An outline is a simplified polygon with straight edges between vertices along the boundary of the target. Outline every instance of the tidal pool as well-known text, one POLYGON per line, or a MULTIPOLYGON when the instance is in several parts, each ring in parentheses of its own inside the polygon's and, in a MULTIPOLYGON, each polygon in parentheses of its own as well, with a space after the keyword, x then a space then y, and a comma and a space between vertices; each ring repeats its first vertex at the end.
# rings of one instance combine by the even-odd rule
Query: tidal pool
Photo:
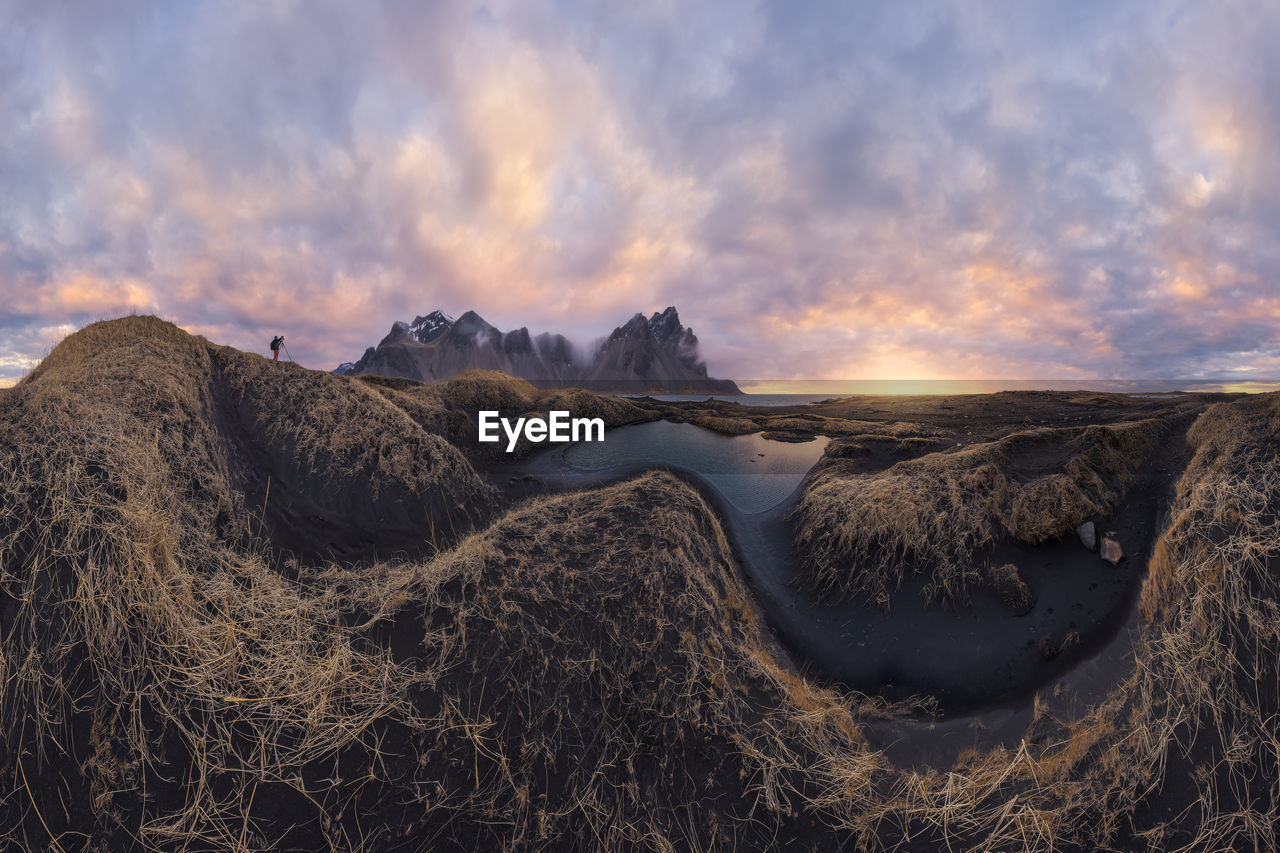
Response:
POLYGON ((607 432, 604 441, 570 445, 563 453, 563 463, 579 472, 596 472, 640 466, 666 465, 694 472, 710 483, 722 497, 743 513, 752 514, 767 510, 788 498, 822 455, 830 439, 823 437, 802 443, 781 442, 765 439, 759 433, 730 437, 691 424, 658 421, 622 427, 607 432))
MULTIPOLYGON (((887 614, 859 600, 819 601, 808 591, 793 544, 794 529, 788 515, 799 499, 804 478, 821 457, 829 441, 825 437, 801 444, 766 440, 759 434, 727 436, 693 425, 658 421, 607 430, 604 442, 574 444, 549 450, 515 466, 553 489, 580 488, 614 482, 652 468, 666 468, 697 485, 719 510, 729 539, 770 625, 804 668, 833 682, 890 698, 933 695, 950 714, 1023 706, 1027 695, 1087 661, 1124 657, 1131 645, 1116 632, 1133 611, 1135 580, 1140 577, 1146 560, 1127 545, 1132 557, 1113 569, 1070 538, 1034 547, 1008 541, 973 555, 975 565, 1015 563, 1037 597, 1031 611, 1018 617, 1005 610, 989 587, 975 588, 971 602, 956 609, 924 606, 921 578, 910 578, 894 596, 887 614), (1046 637, 1068 646, 1048 661, 1040 649, 1040 639, 1046 637)), ((1150 541, 1156 518, 1150 517, 1130 531, 1133 545, 1150 541)), ((1103 688, 1110 679, 1095 673, 1073 687, 1084 692, 1103 688)))

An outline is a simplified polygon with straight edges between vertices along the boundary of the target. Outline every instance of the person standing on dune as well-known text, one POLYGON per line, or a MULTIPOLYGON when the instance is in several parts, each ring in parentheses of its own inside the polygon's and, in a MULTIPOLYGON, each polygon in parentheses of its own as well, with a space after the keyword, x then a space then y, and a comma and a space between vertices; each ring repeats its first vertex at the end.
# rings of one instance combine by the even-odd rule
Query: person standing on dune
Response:
POLYGON ((270 348, 273 353, 273 362, 278 362, 278 358, 280 350, 283 345, 284 340, 284 336, 274 336, 270 344, 270 348))

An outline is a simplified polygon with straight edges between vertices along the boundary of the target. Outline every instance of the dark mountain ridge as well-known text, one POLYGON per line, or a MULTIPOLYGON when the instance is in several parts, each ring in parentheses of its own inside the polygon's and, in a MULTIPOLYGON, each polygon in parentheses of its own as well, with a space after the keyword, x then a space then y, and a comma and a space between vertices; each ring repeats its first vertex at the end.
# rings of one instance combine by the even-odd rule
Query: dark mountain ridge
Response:
POLYGON ((398 321, 376 347, 369 347, 359 361, 342 365, 347 375, 371 374, 430 382, 449 379, 468 369, 498 370, 543 386, 575 386, 599 391, 740 394, 733 381, 710 378, 698 352, 698 339, 692 330, 683 326, 674 305, 647 318, 638 313, 584 354, 562 335, 549 333, 531 335, 526 326, 504 333, 470 310, 455 320, 438 309, 409 323, 398 321))

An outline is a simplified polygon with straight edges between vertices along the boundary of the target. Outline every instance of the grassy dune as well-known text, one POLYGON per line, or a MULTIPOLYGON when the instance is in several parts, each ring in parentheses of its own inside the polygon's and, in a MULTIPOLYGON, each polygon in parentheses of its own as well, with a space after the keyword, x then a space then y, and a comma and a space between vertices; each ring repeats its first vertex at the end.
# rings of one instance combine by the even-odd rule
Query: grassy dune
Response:
POLYGON ((599 395, 579 389, 539 389, 527 381, 491 370, 470 370, 453 379, 433 384, 367 375, 354 379, 375 389, 391 402, 407 412, 426 429, 444 436, 479 460, 509 462, 546 447, 521 437, 513 452, 507 453, 507 439, 495 444, 477 443, 477 413, 482 410, 495 410, 505 417, 525 417, 545 420, 549 411, 571 411, 575 417, 602 418, 607 428, 652 419, 651 415, 623 398, 599 395))
POLYGON ((1038 428, 1014 433, 1002 439, 924 455, 873 473, 859 471, 835 458, 813 471, 794 516, 798 533, 796 538, 811 585, 825 595, 860 595, 885 607, 911 565, 928 572, 926 595, 953 603, 964 596, 967 586, 978 581, 978 570, 969 560, 974 551, 1005 535, 1033 545, 1066 535, 1090 515, 1109 513, 1143 461, 1167 432, 1167 425, 1156 418, 1107 425, 1063 428, 1038 428))
MULTIPOLYGON (((215 346, 149 317, 93 325, 63 342, 30 377, 0 397, 0 843, 23 849, 405 849, 812 849, 1155 850, 1274 849, 1280 760, 1280 607, 1278 601, 1280 401, 1266 396, 1212 406, 1187 433, 1191 454, 1141 596, 1144 626, 1131 672, 1101 701, 1074 719, 1059 718, 1044 701, 1019 747, 971 751, 948 768, 899 768, 866 740, 865 722, 908 710, 821 686, 795 672, 754 610, 715 515, 697 493, 668 474, 502 507, 466 448, 448 440, 476 401, 502 399, 518 410, 551 402, 510 379, 466 377, 445 388, 327 376, 215 346), (307 536, 375 534, 384 524, 424 540, 399 559, 290 559, 281 544, 298 525, 307 536), (310 509, 296 517, 275 505, 282 492, 310 509)), ((904 465, 874 489, 907 490, 913 476, 954 483, 938 498, 964 517, 971 543, 1000 530, 1030 538, 1053 535, 1037 506, 1066 507, 1111 502, 1160 429, 1142 419, 1064 433, 1035 430, 904 465), (1052 494, 1029 491, 1028 458, 1055 465, 1052 494)), ((822 483, 833 501, 866 501, 861 484, 832 468, 822 483)), ((878 523, 883 536, 913 535, 921 519, 906 512, 878 523)), ((635 415, 622 400, 578 400, 622 419, 635 415)))

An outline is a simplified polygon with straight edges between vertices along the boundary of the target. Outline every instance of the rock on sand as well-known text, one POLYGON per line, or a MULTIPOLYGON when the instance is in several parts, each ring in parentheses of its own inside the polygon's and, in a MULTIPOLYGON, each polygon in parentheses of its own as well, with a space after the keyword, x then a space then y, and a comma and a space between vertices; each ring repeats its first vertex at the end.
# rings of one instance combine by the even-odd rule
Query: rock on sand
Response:
POLYGON ((1117 565, 1124 557, 1123 548, 1115 537, 1117 535, 1113 532, 1108 532, 1101 540, 1100 556, 1112 565, 1117 565))
POLYGON ((1086 521, 1077 528, 1076 532, 1083 546, 1091 551, 1095 550, 1097 545, 1097 537, 1094 523, 1091 521, 1086 521))

